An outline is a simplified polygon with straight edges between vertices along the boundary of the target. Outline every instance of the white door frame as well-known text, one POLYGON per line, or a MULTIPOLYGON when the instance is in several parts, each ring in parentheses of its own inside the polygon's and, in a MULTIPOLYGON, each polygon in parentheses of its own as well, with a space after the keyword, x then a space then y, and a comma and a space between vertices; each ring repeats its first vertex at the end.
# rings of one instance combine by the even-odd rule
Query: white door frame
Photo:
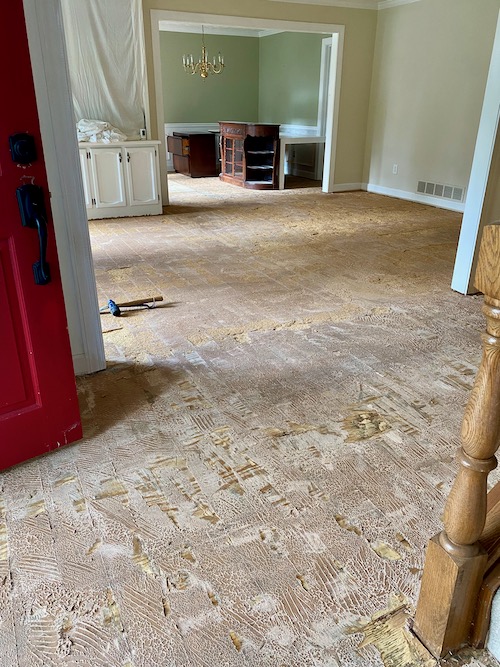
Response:
POLYGON ((68 69, 60 0, 24 0, 24 7, 43 147, 49 187, 51 192, 51 203, 69 331, 75 374, 82 375, 101 370, 106 367, 87 217, 85 204, 68 69))
POLYGON ((455 263, 451 288, 463 294, 468 294, 476 291, 473 284, 482 230, 483 225, 494 221, 486 219, 485 201, 496 140, 500 125, 500 15, 499 11, 495 38, 493 46, 478 132, 468 188, 467 195, 455 263))
POLYGON ((343 54, 344 30, 337 32, 333 32, 331 40, 330 70, 327 90, 326 117, 325 148, 323 167, 323 180, 322 191, 329 193, 334 192, 334 181, 336 157, 339 114, 340 108, 340 94, 343 54))
POLYGON ((319 86, 317 124, 317 130, 320 135, 325 135, 328 112, 328 103, 329 76, 331 64, 331 59, 332 37, 322 39, 319 86))
MULTIPOLYGON (((274 20, 233 16, 227 16, 166 10, 150 10, 153 59, 153 69, 156 97, 156 126, 160 143, 160 171, 163 205, 168 204, 168 180, 166 164, 166 152, 164 136, 163 99, 163 86, 161 72, 160 39, 159 21, 173 21, 185 23, 198 23, 207 26, 222 26, 244 28, 253 28, 265 30, 278 30, 291 32, 332 33, 332 49, 327 104, 327 118, 322 191, 327 192, 334 192, 334 184, 338 121, 342 66, 344 25, 315 23, 281 20, 274 20)), ((150 119, 154 125, 155 119, 150 119)))
MULTIPOLYGON (((329 76, 331 69, 331 59, 332 37, 322 39, 319 88, 318 101, 317 130, 320 135, 326 136, 327 111, 328 94, 329 82, 329 76)), ((318 180, 322 178, 324 161, 324 145, 320 144, 316 147, 315 160, 315 178, 318 180)))

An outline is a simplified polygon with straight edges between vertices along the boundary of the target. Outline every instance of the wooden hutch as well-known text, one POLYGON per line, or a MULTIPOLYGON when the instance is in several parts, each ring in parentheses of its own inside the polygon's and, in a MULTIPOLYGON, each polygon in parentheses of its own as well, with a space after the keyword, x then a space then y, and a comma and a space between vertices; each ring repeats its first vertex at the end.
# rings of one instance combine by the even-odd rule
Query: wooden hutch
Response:
POLYGON ((243 187, 255 189, 279 189, 279 125, 236 122, 220 122, 221 169, 220 180, 243 187))

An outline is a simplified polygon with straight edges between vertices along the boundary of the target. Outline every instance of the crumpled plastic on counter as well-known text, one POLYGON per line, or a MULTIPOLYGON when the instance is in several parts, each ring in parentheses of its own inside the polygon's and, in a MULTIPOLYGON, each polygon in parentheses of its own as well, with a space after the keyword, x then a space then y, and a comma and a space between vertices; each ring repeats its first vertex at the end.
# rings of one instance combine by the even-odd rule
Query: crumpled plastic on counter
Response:
POLYGON ((109 123, 105 121, 84 119, 80 119, 76 125, 78 142, 111 143, 126 141, 127 137, 122 131, 114 127, 109 123))

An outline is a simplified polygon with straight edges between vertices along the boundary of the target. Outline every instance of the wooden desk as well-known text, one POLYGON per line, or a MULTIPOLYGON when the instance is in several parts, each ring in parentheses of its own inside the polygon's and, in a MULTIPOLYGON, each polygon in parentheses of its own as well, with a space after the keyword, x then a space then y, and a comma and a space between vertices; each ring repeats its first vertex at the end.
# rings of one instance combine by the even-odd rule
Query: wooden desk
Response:
POLYGON ((287 155, 288 148, 290 145, 301 144, 325 144, 325 136, 306 136, 280 135, 279 175, 279 189, 284 189, 285 185, 285 172, 284 174, 285 158, 287 155))

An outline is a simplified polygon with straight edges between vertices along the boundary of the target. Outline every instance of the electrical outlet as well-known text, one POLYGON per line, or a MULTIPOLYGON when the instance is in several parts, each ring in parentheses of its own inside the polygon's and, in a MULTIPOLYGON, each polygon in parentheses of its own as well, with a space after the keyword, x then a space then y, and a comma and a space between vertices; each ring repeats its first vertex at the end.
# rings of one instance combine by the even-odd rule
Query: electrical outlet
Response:
POLYGON ((393 164, 392 173, 395 175, 399 174, 398 173, 398 164, 394 163, 396 164, 393 164))

